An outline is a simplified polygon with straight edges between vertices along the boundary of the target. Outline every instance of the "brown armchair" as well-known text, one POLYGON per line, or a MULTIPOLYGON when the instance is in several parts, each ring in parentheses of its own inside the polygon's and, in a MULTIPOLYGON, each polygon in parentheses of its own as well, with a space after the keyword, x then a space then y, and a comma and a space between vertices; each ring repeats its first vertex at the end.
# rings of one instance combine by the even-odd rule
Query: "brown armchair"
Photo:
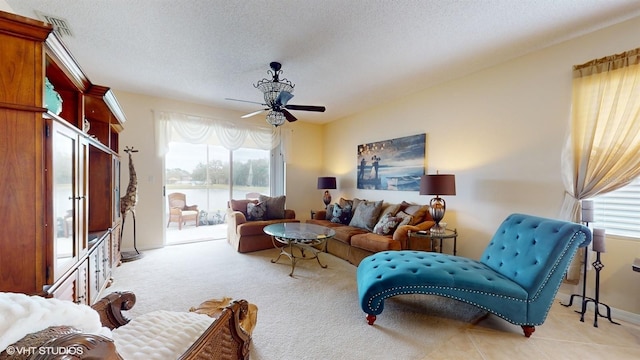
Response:
POLYGON ((182 225, 189 221, 194 221, 197 228, 199 221, 199 211, 197 205, 186 205, 186 195, 183 193, 172 193, 168 195, 169 209, 170 213, 167 225, 168 228, 171 222, 177 222, 180 231, 182 229, 182 225))

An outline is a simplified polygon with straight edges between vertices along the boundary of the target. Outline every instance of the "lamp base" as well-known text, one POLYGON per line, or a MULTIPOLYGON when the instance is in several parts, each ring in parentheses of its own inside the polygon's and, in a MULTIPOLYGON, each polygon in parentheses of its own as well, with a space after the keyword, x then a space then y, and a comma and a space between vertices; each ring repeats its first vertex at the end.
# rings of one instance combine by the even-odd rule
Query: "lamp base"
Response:
POLYGON ((325 207, 326 209, 331 202, 332 198, 328 190, 325 190, 323 197, 323 201, 325 205, 325 207))
POLYGON ((435 222, 435 226, 431 228, 431 232, 437 232, 444 233, 444 227, 441 227, 440 223, 444 216, 446 208, 446 201, 438 196, 434 197, 430 201, 429 211, 431 216, 435 222))

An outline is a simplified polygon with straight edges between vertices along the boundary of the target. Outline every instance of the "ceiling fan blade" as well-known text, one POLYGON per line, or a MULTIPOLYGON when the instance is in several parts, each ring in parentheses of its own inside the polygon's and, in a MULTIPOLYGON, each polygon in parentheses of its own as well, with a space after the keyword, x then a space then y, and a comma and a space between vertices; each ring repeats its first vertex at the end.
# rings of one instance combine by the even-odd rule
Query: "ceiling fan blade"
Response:
POLYGON ((261 113, 270 109, 260 109, 262 110, 255 111, 251 113, 246 114, 240 117, 243 118, 248 118, 261 113))
POLYGON ((290 113, 290 112, 285 109, 283 109, 281 110, 287 120, 287 121, 292 122, 296 121, 298 119, 290 113))
POLYGON ((323 106, 318 106, 298 105, 286 105, 285 108, 291 110, 313 111, 318 112, 323 112, 327 109, 323 106))
POLYGON ((225 98, 225 100, 235 101, 248 103, 257 104, 264 106, 268 106, 267 104, 258 102, 243 100, 229 98, 225 98))
POLYGON ((283 106, 287 104, 287 103, 294 95, 287 91, 281 91, 275 101, 276 106, 283 106))

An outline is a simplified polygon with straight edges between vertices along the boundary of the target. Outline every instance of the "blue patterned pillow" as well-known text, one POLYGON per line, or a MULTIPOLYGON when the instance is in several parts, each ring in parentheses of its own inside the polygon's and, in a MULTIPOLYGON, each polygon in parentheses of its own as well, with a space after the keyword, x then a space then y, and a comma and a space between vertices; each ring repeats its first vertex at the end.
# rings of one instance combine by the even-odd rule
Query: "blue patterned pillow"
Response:
POLYGON ((247 220, 254 221, 260 220, 264 220, 264 219, 266 212, 266 203, 264 202, 260 202, 256 204, 256 203, 251 202, 247 204, 247 213, 248 217, 247 220))
POLYGON ((343 207, 336 203, 333 207, 332 217, 330 221, 334 223, 339 223, 343 224, 348 225, 351 219, 352 213, 351 209, 351 205, 347 205, 343 207))

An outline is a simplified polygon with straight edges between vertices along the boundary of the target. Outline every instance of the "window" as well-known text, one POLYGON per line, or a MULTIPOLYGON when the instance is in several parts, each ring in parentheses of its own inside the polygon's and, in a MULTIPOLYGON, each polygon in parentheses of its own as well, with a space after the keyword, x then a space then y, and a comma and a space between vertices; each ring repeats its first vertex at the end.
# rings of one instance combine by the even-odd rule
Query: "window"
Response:
POLYGON ((594 213, 595 227, 604 228, 608 234, 635 238, 640 239, 640 178, 637 178, 626 186, 617 190, 598 196, 593 199, 595 209, 594 213))

